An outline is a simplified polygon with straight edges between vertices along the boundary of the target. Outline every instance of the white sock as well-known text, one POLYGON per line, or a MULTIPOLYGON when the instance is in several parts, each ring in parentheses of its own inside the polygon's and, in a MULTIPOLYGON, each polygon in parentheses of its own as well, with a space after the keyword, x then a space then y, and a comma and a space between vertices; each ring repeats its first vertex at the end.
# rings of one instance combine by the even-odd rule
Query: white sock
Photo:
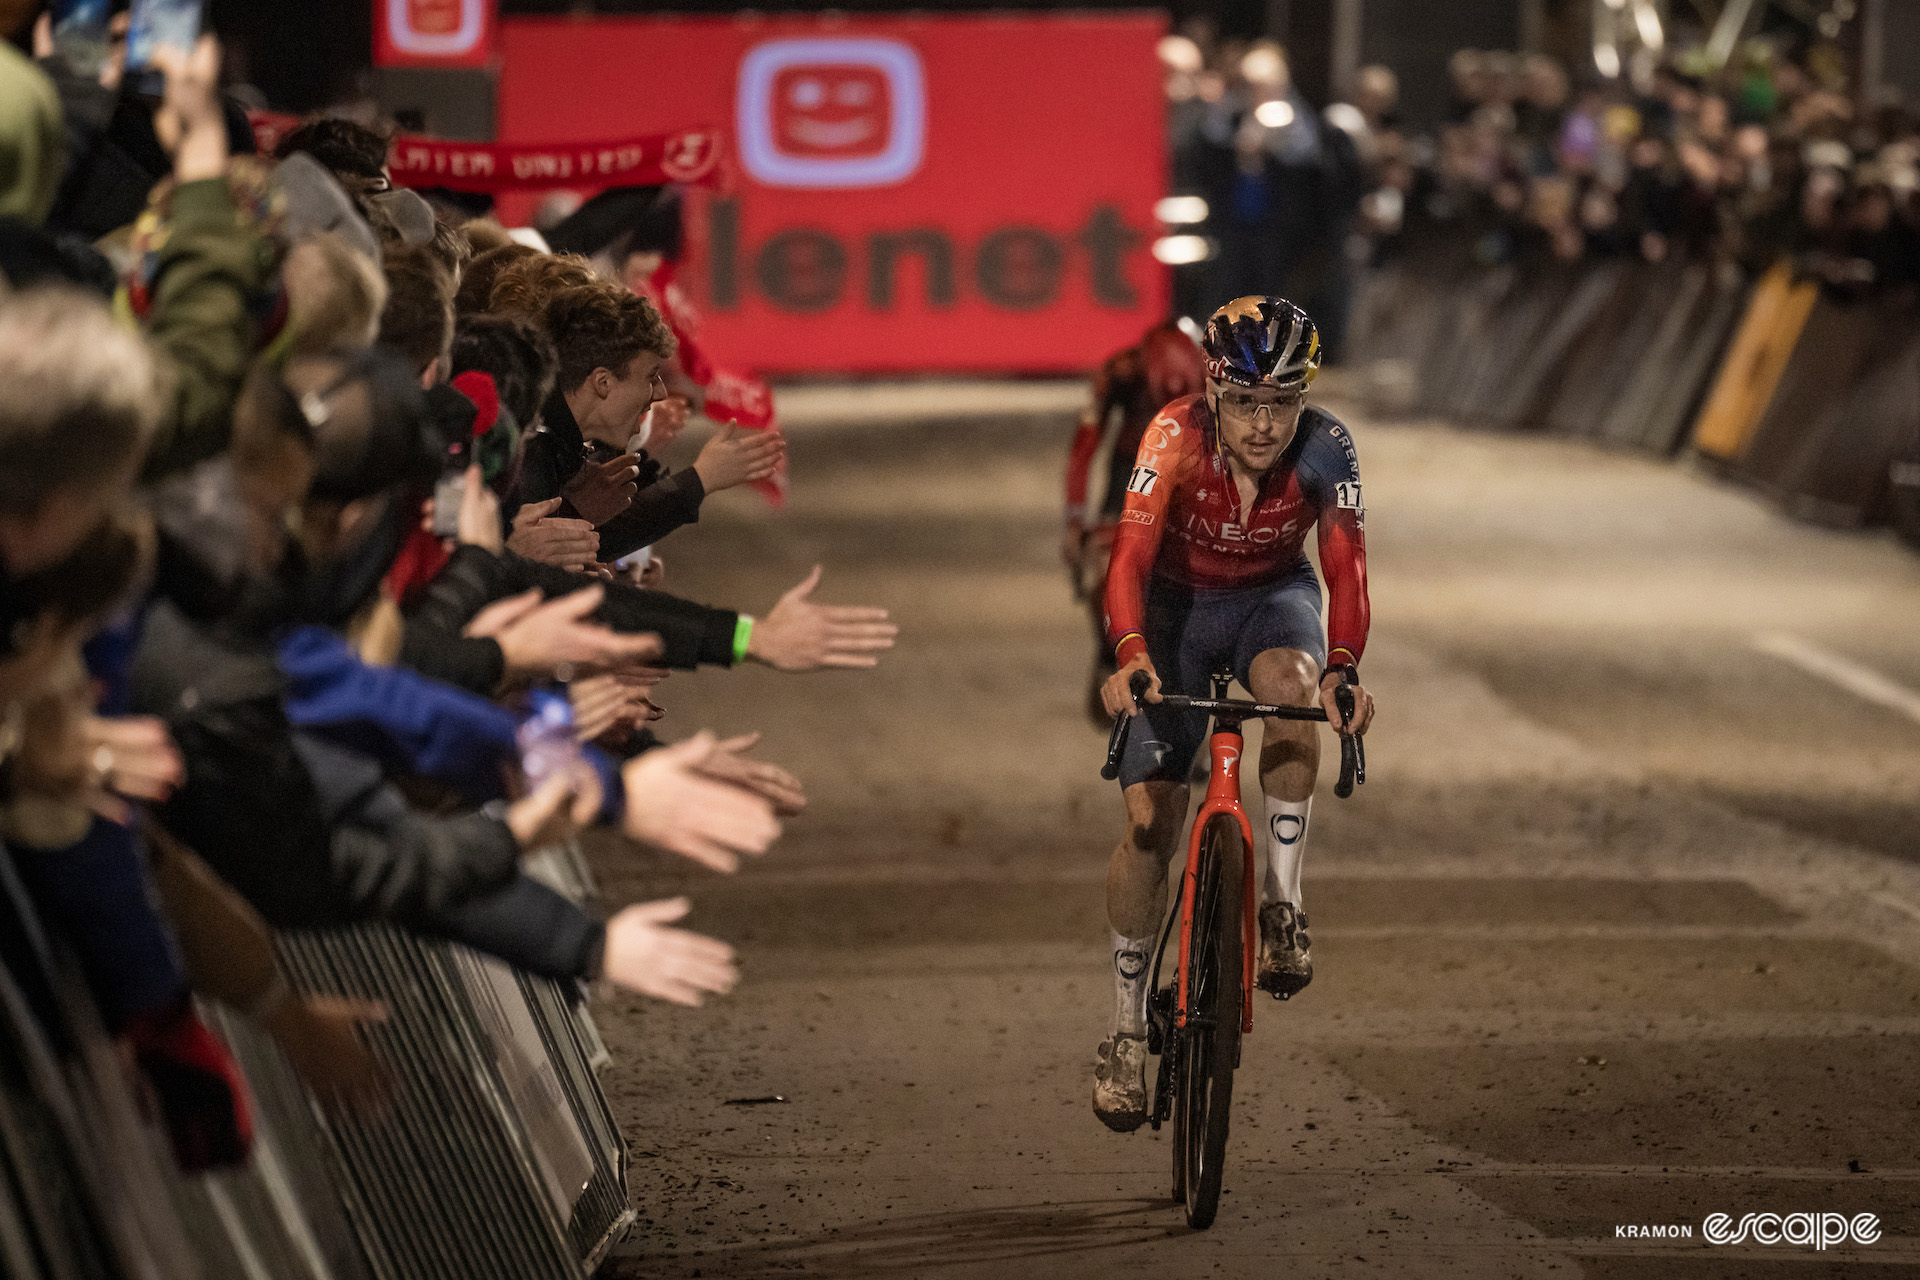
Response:
POLYGON ((1267 796, 1265 800, 1268 832, 1268 865, 1262 888, 1262 903, 1289 902, 1297 909, 1302 906, 1301 871, 1312 802, 1310 798, 1297 802, 1267 796))
POLYGON ((1129 939, 1110 929, 1110 938, 1115 1001, 1115 1033, 1145 1036, 1147 1029, 1146 1006, 1152 956, 1156 940, 1153 936, 1129 939))

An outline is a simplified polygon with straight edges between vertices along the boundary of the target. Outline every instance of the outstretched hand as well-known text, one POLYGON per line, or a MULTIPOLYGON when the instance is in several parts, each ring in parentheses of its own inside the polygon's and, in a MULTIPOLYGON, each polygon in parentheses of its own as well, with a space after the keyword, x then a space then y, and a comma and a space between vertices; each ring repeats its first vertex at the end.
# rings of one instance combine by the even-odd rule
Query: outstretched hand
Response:
POLYGON ((602 462, 587 460, 563 488, 563 494, 582 518, 597 527, 625 512, 637 493, 638 462, 632 455, 622 452, 602 462))
POLYGON ((784 594, 768 614, 753 625, 746 655, 780 670, 798 672, 832 668, 871 668, 878 664, 878 653, 893 647, 899 628, 888 621, 888 612, 882 608, 818 605, 809 599, 823 576, 821 567, 816 565, 806 579, 784 594))
POLYGON ((599 536, 591 521, 553 515, 564 499, 557 497, 540 502, 523 505, 514 517, 512 531, 506 542, 506 548, 528 559, 576 571, 594 563, 599 547, 599 536))
POLYGON ((785 456, 785 439, 775 428, 744 430, 736 424, 728 423, 721 426, 702 448, 694 464, 705 492, 713 493, 742 484, 766 479, 775 474, 785 456))
POLYGON ((603 602, 605 587, 591 586, 542 603, 538 588, 494 602, 476 614, 462 633, 471 638, 492 638, 499 644, 508 676, 552 675, 565 667, 574 672, 644 668, 665 654, 660 638, 653 634, 625 635, 586 620, 603 602))
POLYGON ((649 751, 626 764, 622 771, 626 794, 624 828, 628 836, 683 855, 725 874, 737 870, 741 854, 761 855, 781 833, 769 801, 738 785, 713 779, 703 771, 718 745, 712 733, 704 731, 687 741, 649 751))
POLYGON ((607 921, 601 976, 634 992, 695 1008, 703 1004, 707 994, 725 994, 735 986, 739 976, 733 948, 726 943, 669 926, 686 915, 691 905, 685 897, 627 906, 607 921))
POLYGON ((611 733, 625 734, 661 717, 665 712, 651 700, 650 690, 669 673, 660 669, 640 668, 632 671, 612 672, 577 679, 568 686, 576 734, 582 742, 591 742, 611 733))
POLYGON ((804 787, 797 777, 776 765, 748 758, 747 754, 759 741, 760 733, 751 733, 720 741, 700 768, 707 776, 744 786, 771 802, 777 815, 783 818, 798 816, 807 805, 804 787))

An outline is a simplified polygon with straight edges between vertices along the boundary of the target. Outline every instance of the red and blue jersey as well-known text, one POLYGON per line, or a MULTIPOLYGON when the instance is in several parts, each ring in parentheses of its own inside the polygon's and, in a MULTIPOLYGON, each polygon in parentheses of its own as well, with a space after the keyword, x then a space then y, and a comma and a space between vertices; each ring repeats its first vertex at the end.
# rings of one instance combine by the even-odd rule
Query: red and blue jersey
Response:
POLYGON ((1105 597, 1106 632, 1122 665, 1146 649, 1142 631, 1149 577, 1158 576, 1194 589, 1233 589, 1256 586, 1284 577, 1298 567, 1308 533, 1317 528, 1319 558, 1328 593, 1328 663, 1357 662, 1364 650, 1370 618, 1366 581, 1364 513, 1356 452, 1349 431, 1330 414, 1314 406, 1303 409, 1294 438, 1264 477, 1249 508, 1243 510, 1204 395, 1173 400, 1153 419, 1141 439, 1114 544, 1105 597))

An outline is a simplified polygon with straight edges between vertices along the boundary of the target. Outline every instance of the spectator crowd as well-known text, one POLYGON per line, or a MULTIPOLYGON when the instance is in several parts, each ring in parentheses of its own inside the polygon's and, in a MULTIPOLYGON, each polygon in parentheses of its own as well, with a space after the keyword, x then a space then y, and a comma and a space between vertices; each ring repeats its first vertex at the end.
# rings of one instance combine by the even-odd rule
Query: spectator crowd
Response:
POLYGON ((200 1012, 210 999, 264 1027, 323 1105, 377 1113, 390 1086, 359 1031, 381 1008, 293 989, 275 953, 274 934, 379 921, 495 956, 523 971, 695 1005, 735 983, 732 949, 677 927, 684 899, 622 905, 603 921, 528 871, 528 859, 596 824, 726 873, 769 848, 806 800, 796 777, 752 755, 753 738, 669 733, 655 694, 670 671, 756 663, 790 673, 873 666, 896 633, 884 610, 817 603, 818 568, 775 601, 697 604, 651 548, 697 518, 710 494, 782 476, 786 446, 778 429, 720 425, 683 470, 657 457, 702 407, 682 325, 646 292, 674 251, 670 191, 630 191, 598 258, 551 253, 389 183, 384 135, 346 120, 312 119, 263 156, 222 86, 218 45, 159 51, 154 94, 133 92, 115 62, 76 69, 57 52, 42 19, 36 59, 0 42, 0 762, 0 952, 8 1011, 29 1011, 49 1044, 65 1043, 48 957, 68 956, 185 1171, 245 1162, 252 1128, 247 1080, 200 1012))
POLYGON ((1791 57, 1786 41, 1753 39, 1722 67, 1710 67, 1699 52, 1671 54, 1639 76, 1574 75, 1551 57, 1461 48, 1448 64, 1453 98, 1447 118, 1432 130, 1410 130, 1396 116, 1397 78, 1386 66, 1361 67, 1344 98, 1318 113, 1301 96, 1278 44, 1213 40, 1203 27, 1193 27, 1162 42, 1177 188, 1203 197, 1217 254, 1200 272, 1207 298, 1276 290, 1301 300, 1322 321, 1333 355, 1339 352, 1355 270, 1397 251, 1418 251, 1438 238, 1468 245, 1481 263, 1596 260, 1633 254, 1651 263, 1686 258, 1733 262, 1751 275, 1788 256, 1837 287, 1898 289, 1920 283, 1920 122, 1901 106, 1862 106, 1831 46, 1816 43, 1791 57))

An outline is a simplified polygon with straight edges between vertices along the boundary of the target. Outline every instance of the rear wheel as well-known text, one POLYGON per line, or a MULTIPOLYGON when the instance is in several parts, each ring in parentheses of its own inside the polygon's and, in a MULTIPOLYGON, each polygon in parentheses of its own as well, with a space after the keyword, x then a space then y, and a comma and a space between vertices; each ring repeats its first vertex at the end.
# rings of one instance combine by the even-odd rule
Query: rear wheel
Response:
POLYGON ((1190 1004, 1187 1027, 1177 1033, 1181 1053, 1176 1068, 1174 1122, 1175 1195, 1184 1197, 1189 1225, 1199 1230, 1210 1226, 1218 1209, 1230 1116, 1234 1068, 1238 1064, 1243 998, 1242 895, 1246 848, 1239 824, 1229 815, 1215 815, 1203 832, 1196 887, 1189 964, 1190 1004))

